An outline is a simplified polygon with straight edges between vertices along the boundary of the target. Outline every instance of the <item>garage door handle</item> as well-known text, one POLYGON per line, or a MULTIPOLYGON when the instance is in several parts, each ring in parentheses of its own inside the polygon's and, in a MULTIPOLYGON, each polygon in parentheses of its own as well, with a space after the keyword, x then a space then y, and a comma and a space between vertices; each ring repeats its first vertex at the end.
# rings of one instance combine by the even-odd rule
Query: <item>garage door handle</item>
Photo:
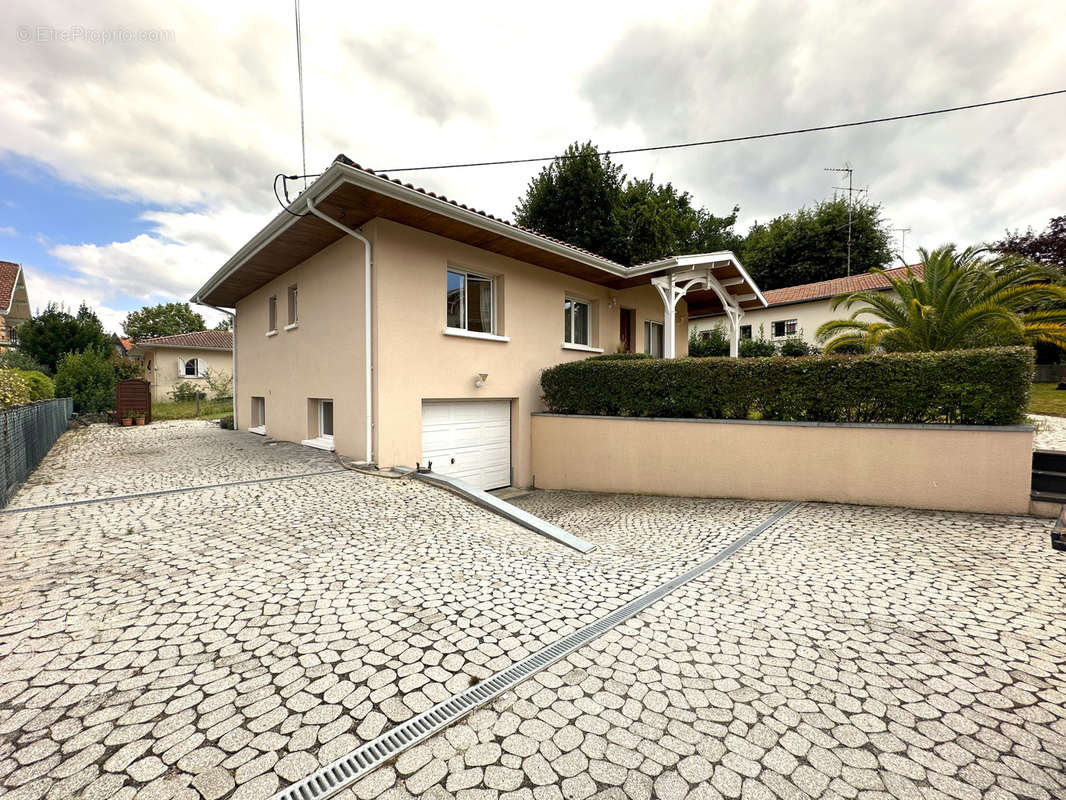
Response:
POLYGON ((455 463, 455 459, 453 456, 450 460, 450 463, 453 464, 455 463))

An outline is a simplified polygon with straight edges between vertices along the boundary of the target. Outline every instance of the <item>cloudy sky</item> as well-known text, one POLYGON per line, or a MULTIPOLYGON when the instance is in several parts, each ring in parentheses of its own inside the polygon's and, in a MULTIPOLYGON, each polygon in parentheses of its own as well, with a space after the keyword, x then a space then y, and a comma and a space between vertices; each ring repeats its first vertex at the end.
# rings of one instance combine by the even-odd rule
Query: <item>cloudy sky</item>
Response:
MULTIPOLYGON (((516 13, 506 3, 347 3, 304 0, 302 8, 308 168, 320 172, 339 152, 376 169, 554 154, 576 139, 611 149, 733 136, 904 113, 1066 88, 1066 34, 1060 2, 848 2, 538 3, 516 13)), ((24 264, 32 303, 89 301, 116 331, 128 309, 187 297, 278 210, 270 186, 275 172, 300 172, 299 120, 292 2, 99 2, 94 4, 15 0, 0 7, 0 92, 0 258, 24 264)), ((716 213, 741 206, 741 227, 831 196, 837 177, 822 169, 847 162, 895 227, 909 227, 907 257, 920 245, 988 240, 1008 228, 1041 227, 1066 209, 1066 95, 1031 102, 857 129, 621 158, 628 174, 672 181, 716 213)), ((406 179, 506 218, 537 166, 528 165, 409 174, 406 179)))

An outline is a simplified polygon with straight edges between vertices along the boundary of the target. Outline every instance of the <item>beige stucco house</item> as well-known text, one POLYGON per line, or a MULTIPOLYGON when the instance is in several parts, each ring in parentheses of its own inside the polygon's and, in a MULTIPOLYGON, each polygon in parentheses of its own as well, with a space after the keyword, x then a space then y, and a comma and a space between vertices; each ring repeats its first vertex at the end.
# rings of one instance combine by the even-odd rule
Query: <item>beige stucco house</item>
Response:
POLYGON ((165 402, 171 400, 171 392, 181 383, 191 383, 210 395, 207 379, 208 370, 214 376, 231 376, 233 371, 233 334, 228 331, 200 331, 182 334, 144 339, 134 342, 128 356, 144 366, 146 379, 150 382, 152 402, 165 402))
POLYGON ((17 346, 17 327, 31 318, 31 311, 27 293, 24 274, 20 264, 0 260, 0 349, 17 346))
MULTIPOLYGON (((919 279, 923 276, 922 266, 919 264, 885 270, 884 274, 866 273, 824 281, 765 291, 766 307, 752 309, 745 314, 740 329, 741 339, 762 338, 773 342, 798 338, 813 346, 820 346, 817 337, 817 329, 826 322, 847 317, 859 306, 848 309, 842 306, 834 310, 831 306, 832 299, 841 294, 862 290, 882 291, 897 297, 886 276, 902 278, 908 268, 919 279)), ((690 330, 700 335, 717 326, 728 327, 728 319, 720 311, 690 316, 690 330)))
POLYGON ((382 466, 425 464, 482 488, 531 484, 530 413, 542 409, 538 377, 545 367, 599 353, 646 352, 669 357, 686 353, 690 309, 722 312, 736 322, 746 309, 763 306, 763 298, 731 252, 668 259, 631 268, 362 168, 340 155, 327 171, 235 255, 194 296, 192 301, 235 312, 236 427, 331 450, 382 466))

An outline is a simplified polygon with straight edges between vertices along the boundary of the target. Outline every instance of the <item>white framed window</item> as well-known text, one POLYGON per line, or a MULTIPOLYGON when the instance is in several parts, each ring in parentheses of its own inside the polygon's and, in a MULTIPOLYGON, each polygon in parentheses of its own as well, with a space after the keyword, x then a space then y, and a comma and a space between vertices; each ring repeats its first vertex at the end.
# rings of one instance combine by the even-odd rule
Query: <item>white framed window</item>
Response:
POLYGON ((772 338, 785 338, 797 335, 797 319, 784 320, 774 321, 771 324, 772 338))
POLYGON ((189 378, 202 377, 206 371, 206 365, 201 359, 195 358, 184 360, 178 357, 178 378, 189 378))
POLYGON ((589 302, 570 297, 566 297, 564 301, 564 343, 572 345, 591 346, 591 307, 589 302))
POLYGON ((287 321, 286 330, 291 329, 297 326, 299 322, 298 307, 298 288, 295 284, 288 287, 287 292, 287 321))
POLYGON ((277 296, 271 296, 268 300, 268 325, 267 334, 269 335, 277 332, 277 296))
POLYGON ((255 433, 265 435, 266 431, 265 397, 251 397, 251 420, 252 424, 248 431, 255 433))
POLYGON ((334 450, 334 403, 332 399, 321 398, 309 400, 309 409, 312 413, 310 421, 311 438, 303 440, 302 444, 320 449, 329 450, 334 450))
POLYGON ((319 437, 332 442, 333 440, 334 423, 333 414, 334 405, 332 400, 327 400, 323 399, 318 402, 319 410, 319 437))
POLYGON ((493 335, 496 333, 495 294, 495 280, 492 278, 451 268, 447 271, 446 324, 448 329, 473 333, 493 335))
POLYGON ((742 340, 748 340, 752 339, 752 325, 741 325, 739 331, 739 338, 742 340))
POLYGON ((645 320, 644 325, 644 352, 658 358, 663 357, 664 339, 664 327, 663 323, 645 320))

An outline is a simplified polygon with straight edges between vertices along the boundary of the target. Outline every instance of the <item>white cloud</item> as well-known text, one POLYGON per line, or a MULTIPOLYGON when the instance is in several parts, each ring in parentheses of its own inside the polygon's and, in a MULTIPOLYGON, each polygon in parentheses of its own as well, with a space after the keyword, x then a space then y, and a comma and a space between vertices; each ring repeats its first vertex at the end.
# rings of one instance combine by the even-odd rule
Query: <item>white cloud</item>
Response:
POLYGON ((6 236, 13 237, 18 235, 15 227, 11 226, 0 226, 0 236, 6 236))
MULTIPOLYGON (((1058 3, 996 4, 824 3, 783 7, 773 3, 614 3, 606 14, 601 4, 546 2, 529 15, 489 1, 456 8, 442 3, 351 5, 325 1, 303 4, 308 168, 318 172, 342 151, 363 165, 379 168, 556 153, 576 138, 615 148, 765 131, 1059 88, 1066 37, 1058 3)), ((173 42, 122 44, 19 44, 0 47, 0 94, 6 101, 0 153, 44 163, 63 178, 104 194, 150 203, 152 230, 128 241, 56 242, 48 246, 69 267, 71 287, 92 286, 106 302, 185 298, 277 209, 270 187, 275 172, 299 172, 299 128, 291 5, 197 2, 80 4, 41 0, 30 7, 0 6, 0 31, 27 25, 172 29, 173 42)), ((996 236, 1006 227, 1041 226, 1062 207, 1066 102, 1052 99, 944 118, 738 145, 623 158, 628 173, 674 181, 716 212, 740 203, 743 223, 781 213, 831 194, 832 180, 821 169, 847 160, 896 224, 910 226, 909 245, 996 236)), ((539 164, 512 167, 409 174, 405 179, 506 217, 539 164)))

